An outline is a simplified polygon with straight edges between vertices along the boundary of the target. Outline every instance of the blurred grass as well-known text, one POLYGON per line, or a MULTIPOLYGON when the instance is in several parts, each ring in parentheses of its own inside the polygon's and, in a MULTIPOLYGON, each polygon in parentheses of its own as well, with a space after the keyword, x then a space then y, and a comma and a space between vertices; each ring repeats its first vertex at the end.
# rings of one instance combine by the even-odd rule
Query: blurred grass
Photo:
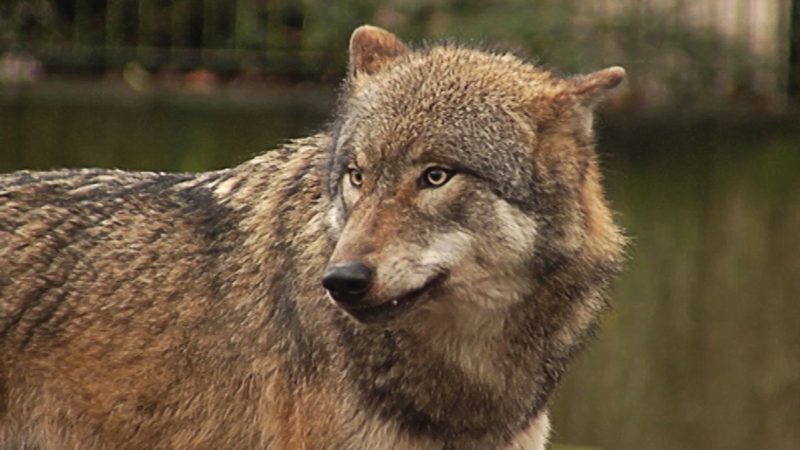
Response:
POLYGON ((596 447, 578 446, 563 444, 556 443, 552 443, 552 444, 548 446, 550 450, 601 450, 600 448, 596 447))

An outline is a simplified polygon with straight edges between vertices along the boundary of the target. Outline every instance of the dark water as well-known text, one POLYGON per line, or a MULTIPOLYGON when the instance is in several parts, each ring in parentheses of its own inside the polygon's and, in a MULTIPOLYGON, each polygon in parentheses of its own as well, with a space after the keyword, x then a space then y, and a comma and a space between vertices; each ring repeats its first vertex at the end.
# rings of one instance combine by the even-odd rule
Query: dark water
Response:
MULTIPOLYGON (((632 240, 630 264, 613 295, 614 310, 607 315, 602 333, 572 367, 554 400, 554 442, 618 450, 661 449, 800 449, 800 117, 728 117, 724 119, 691 119, 666 114, 652 117, 606 116, 600 121, 600 145, 606 169, 608 192, 632 240)), ((99 166, 155 170, 200 170, 228 166, 292 137, 302 136, 320 127, 331 109, 333 88, 309 86, 209 97, 168 94, 151 96, 115 95, 112 100, 100 89, 85 86, 81 88, 44 88, 14 93, 0 91, 0 169, 99 166)))
POLYGON ((197 171, 230 166, 292 138, 307 135, 319 130, 329 117, 334 100, 335 87, 310 85, 275 87, 260 91, 230 90, 213 96, 168 92, 145 95, 128 92, 112 86, 82 84, 50 85, 13 92, 0 90, 0 172, 21 168, 36 169, 97 166, 134 170, 197 171))
POLYGON ((613 313, 608 316, 599 340, 583 355, 567 377, 555 403, 556 440, 595 444, 611 449, 800 449, 800 248, 800 117, 772 118, 747 117, 684 122, 677 116, 646 120, 607 121, 600 147, 607 153, 610 194, 633 240, 628 270, 615 289, 613 313))

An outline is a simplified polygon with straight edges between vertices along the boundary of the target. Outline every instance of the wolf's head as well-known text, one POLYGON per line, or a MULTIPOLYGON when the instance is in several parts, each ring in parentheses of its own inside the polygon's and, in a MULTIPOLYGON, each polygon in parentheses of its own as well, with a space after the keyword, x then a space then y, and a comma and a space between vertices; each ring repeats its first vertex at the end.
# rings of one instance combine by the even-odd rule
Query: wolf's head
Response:
POLYGON ((442 45, 414 52, 389 32, 366 25, 355 30, 350 41, 350 67, 331 150, 329 188, 334 205, 329 218, 338 240, 322 282, 334 301, 361 322, 381 322, 420 317, 411 311, 443 312, 467 309, 484 312, 503 311, 532 297, 548 277, 572 277, 576 286, 601 283, 620 256, 623 239, 615 227, 603 196, 592 138, 592 109, 606 91, 623 81, 625 70, 615 67, 564 80, 513 57, 442 45))

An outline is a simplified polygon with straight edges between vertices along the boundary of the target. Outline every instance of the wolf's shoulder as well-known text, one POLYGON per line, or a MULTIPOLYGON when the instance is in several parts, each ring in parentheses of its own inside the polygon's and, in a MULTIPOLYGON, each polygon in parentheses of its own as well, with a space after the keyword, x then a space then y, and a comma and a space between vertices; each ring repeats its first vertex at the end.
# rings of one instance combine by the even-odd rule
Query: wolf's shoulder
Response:
POLYGON ((198 175, 191 174, 175 174, 155 172, 133 172, 110 169, 62 169, 50 171, 21 171, 0 175, 0 197, 3 205, 11 204, 37 206, 52 204, 64 206, 88 202, 96 202, 128 194, 155 192, 168 186, 189 180, 198 175))
POLYGON ((277 149, 266 152, 232 168, 196 173, 142 172, 107 169, 66 169, 47 171, 19 171, 0 175, 0 232, 12 232, 20 227, 35 224, 50 229, 63 227, 66 222, 100 224, 104 226, 119 226, 119 217, 126 217, 125 222, 152 223, 163 221, 174 223, 201 223, 205 225, 232 220, 233 209, 243 214, 266 198, 283 196, 287 193, 321 189, 316 172, 310 168, 322 166, 324 136, 315 137, 293 141, 277 149))
POLYGON ((180 211, 185 209, 200 210, 209 206, 208 195, 203 195, 201 185, 209 179, 224 175, 213 172, 197 174, 146 172, 131 172, 103 169, 71 169, 42 172, 22 171, 0 176, 0 233, 19 234, 21 230, 37 227, 49 233, 72 225, 84 227, 88 225, 110 227, 119 226, 120 217, 140 217, 142 221, 162 220, 166 216, 180 217, 180 211))

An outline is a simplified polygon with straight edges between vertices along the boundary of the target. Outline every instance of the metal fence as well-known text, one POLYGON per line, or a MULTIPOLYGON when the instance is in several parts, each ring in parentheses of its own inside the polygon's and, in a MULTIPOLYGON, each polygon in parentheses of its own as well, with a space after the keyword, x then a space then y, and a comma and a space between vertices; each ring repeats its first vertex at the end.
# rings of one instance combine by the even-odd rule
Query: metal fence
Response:
MULTIPOLYGON (((674 53, 668 44, 672 40, 681 40, 685 37, 663 33, 657 41, 652 33, 643 32, 639 35, 645 40, 641 45, 654 47, 649 61, 659 61, 655 65, 646 61, 638 68, 645 72, 671 72, 669 77, 690 84, 693 77, 706 76, 709 84, 705 86, 709 91, 722 90, 731 95, 748 95, 752 93, 783 96, 788 83, 789 71, 790 34, 793 0, 595 0, 581 4, 582 10, 594 17, 611 17, 623 15, 643 17, 650 23, 649 27, 667 27, 687 35, 706 36, 711 45, 701 50, 689 41, 674 53)), ((657 80, 658 76, 650 75, 645 78, 657 80)), ((800 47, 800 41, 793 45, 800 47)))
POLYGON ((646 94, 647 99, 674 99, 676 95, 751 96, 775 98, 783 96, 788 85, 790 12, 792 0, 391 0, 383 2, 368 0, 81 0, 5 0, 0 3, 0 54, 14 52, 33 56, 50 71, 97 70, 120 67, 134 60, 149 70, 205 68, 217 72, 255 72, 314 78, 339 76, 344 66, 348 33, 362 22, 383 25, 412 40, 454 36, 523 50, 545 63, 573 73, 608 64, 622 64, 632 70, 630 86, 646 94))
POLYGON ((47 1, 43 0, 9 1, 0 7, 0 51, 23 51, 40 59, 49 67, 56 69, 101 69, 120 66, 134 59, 150 69, 168 65, 180 69, 203 67, 219 70, 241 71, 256 68, 266 68, 274 72, 288 71, 301 74, 308 71, 319 73, 331 65, 340 64, 338 60, 329 61, 323 49, 312 51, 302 45, 302 30, 304 22, 304 8, 301 3, 258 0, 79 0, 47 1))

